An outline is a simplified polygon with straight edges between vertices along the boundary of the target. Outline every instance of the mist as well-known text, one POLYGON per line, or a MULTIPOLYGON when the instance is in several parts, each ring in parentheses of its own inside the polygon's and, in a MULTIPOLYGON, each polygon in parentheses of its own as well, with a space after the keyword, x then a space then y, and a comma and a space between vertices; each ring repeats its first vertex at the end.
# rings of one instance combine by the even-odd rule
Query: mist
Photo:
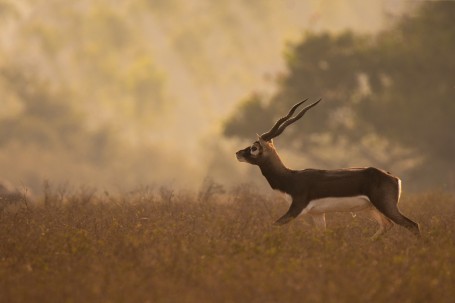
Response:
MULTIPOLYGON (((252 181, 252 168, 236 162, 234 152, 248 144, 248 140, 223 137, 223 125, 241 101, 253 92, 269 95, 276 93, 276 81, 286 70, 284 55, 287 45, 301 41, 305 32, 325 32, 336 33, 348 30, 371 35, 389 26, 389 22, 412 9, 408 1, 263 1, 259 2, 194 0, 190 1, 99 1, 25 0, 21 1, 2 1, 0 8, 0 90, 1 94, 0 177, 18 186, 25 186, 39 192, 44 181, 124 190, 146 184, 163 184, 197 189, 207 177, 226 185, 252 181)), ((282 144, 284 158, 291 162, 296 157, 282 144)), ((311 165, 311 161, 303 156, 300 164, 311 165)), ((266 129, 257 129, 258 134, 266 129)))

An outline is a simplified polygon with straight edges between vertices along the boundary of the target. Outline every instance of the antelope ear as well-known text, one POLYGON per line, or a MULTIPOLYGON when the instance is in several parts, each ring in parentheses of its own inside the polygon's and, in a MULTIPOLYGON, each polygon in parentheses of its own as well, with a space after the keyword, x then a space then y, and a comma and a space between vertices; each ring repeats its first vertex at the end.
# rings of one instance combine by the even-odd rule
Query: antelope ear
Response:
POLYGON ((261 146, 268 146, 268 141, 263 140, 261 136, 257 135, 258 139, 259 142, 261 146))

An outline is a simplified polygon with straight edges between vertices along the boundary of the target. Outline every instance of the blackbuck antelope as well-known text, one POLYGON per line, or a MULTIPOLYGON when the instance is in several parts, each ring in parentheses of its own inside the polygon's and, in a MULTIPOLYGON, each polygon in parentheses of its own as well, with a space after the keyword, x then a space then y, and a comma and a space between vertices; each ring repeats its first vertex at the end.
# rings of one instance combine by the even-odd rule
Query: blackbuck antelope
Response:
POLYGON ((290 195, 292 199, 291 206, 287 212, 274 223, 280 225, 287 223, 301 214, 308 214, 312 216, 316 226, 325 230, 326 226, 325 213, 334 212, 355 212, 363 210, 369 211, 371 215, 379 224, 379 229, 373 236, 374 240, 392 227, 394 222, 406 228, 418 236, 420 233, 418 224, 401 214, 397 206, 401 191, 401 180, 387 172, 373 167, 361 168, 349 168, 333 170, 310 169, 298 170, 293 170, 286 167, 281 160, 274 146, 272 139, 278 136, 291 124, 297 121, 311 108, 318 104, 320 100, 303 108, 296 116, 292 117, 296 109, 307 100, 305 100, 293 106, 287 115, 279 119, 269 131, 263 134, 250 146, 237 152, 236 156, 239 161, 259 166, 262 173, 272 188, 290 195))

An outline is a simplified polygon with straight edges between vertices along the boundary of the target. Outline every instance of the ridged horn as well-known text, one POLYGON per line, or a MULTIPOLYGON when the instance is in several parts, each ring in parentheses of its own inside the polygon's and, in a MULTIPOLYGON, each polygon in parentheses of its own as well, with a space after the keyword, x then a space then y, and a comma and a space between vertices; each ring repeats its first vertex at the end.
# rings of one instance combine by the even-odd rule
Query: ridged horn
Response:
POLYGON ((304 108, 295 116, 291 118, 290 118, 293 114, 297 108, 299 106, 309 99, 300 102, 293 106, 289 112, 286 116, 279 119, 275 124, 270 131, 260 136, 264 140, 269 141, 274 138, 280 135, 286 128, 286 127, 302 118, 305 113, 311 108, 318 104, 322 99, 320 99, 317 101, 309 105, 304 108))

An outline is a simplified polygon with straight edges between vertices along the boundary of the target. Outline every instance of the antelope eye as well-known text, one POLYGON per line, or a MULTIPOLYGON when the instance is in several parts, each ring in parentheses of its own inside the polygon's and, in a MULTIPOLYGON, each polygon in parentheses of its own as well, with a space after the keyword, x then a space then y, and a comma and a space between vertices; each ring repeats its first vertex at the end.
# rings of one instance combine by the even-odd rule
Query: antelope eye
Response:
POLYGON ((251 149, 253 152, 257 150, 257 147, 253 146, 251 149))

